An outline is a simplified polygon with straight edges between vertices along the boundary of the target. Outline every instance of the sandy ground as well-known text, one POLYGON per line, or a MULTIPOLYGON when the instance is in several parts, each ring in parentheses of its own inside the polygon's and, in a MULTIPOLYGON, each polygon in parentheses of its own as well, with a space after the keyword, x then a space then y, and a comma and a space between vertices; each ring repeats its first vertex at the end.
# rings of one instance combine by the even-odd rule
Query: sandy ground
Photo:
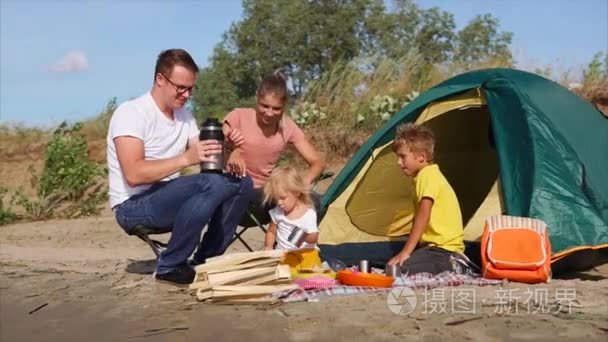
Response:
MULTIPOLYGON (((0 227, 0 341, 183 341, 211 339, 223 341, 259 340, 272 338, 278 341, 341 340, 481 340, 486 341, 511 340, 540 341, 573 340, 608 341, 608 264, 569 279, 555 280, 549 284, 533 286, 514 283, 482 288, 468 287, 446 288, 426 292, 428 301, 424 302, 424 290, 416 290, 417 305, 414 311, 406 315, 394 315, 387 304, 387 295, 355 297, 325 297, 315 303, 294 303, 275 306, 228 306, 199 303, 189 291, 154 282, 150 274, 154 267, 153 253, 137 238, 126 236, 107 213, 103 217, 76 220, 27 223, 0 227), (567 298, 571 306, 564 305, 560 313, 554 306, 548 313, 534 312, 538 307, 524 305, 525 292, 538 295, 547 294, 547 304, 555 303, 555 297, 567 298), (474 293, 475 298, 459 309, 452 299, 464 293, 474 293), (508 290, 511 298, 510 310, 502 303, 508 290)), ((256 246, 261 246, 261 233, 250 229, 247 238, 256 246)), ((242 247, 234 244, 229 251, 243 251, 242 247)))

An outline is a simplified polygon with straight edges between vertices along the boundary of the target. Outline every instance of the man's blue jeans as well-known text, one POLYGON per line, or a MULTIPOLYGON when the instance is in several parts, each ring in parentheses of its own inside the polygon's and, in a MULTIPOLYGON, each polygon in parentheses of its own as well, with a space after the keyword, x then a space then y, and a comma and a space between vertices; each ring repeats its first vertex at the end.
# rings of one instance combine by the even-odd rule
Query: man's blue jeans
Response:
POLYGON ((127 233, 138 224, 164 231, 171 231, 168 247, 159 257, 156 270, 158 274, 166 273, 187 262, 188 258, 198 246, 193 258, 196 263, 203 263, 207 258, 223 254, 231 241, 237 226, 246 210, 252 193, 253 185, 249 177, 241 179, 232 176, 209 173, 202 173, 180 177, 170 181, 157 183, 142 193, 133 196, 115 207, 115 215, 118 223, 127 233), (208 223, 208 228, 202 240, 201 235, 203 229, 208 223))

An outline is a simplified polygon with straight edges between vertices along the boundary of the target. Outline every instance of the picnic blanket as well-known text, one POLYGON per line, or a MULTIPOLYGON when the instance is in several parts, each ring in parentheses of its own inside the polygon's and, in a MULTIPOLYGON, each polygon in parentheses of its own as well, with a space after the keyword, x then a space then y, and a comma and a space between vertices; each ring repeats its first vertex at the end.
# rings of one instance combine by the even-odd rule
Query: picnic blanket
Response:
MULTIPOLYGON (((407 287, 415 289, 429 289, 444 286, 454 286, 469 285, 478 286, 497 285, 502 283, 502 281, 482 278, 481 277, 467 274, 459 274, 447 271, 436 275, 428 273, 420 273, 413 275, 398 277, 392 287, 407 287)), ((308 289, 310 290, 300 289, 284 293, 279 297, 283 303, 306 301, 316 301, 325 296, 369 295, 376 295, 390 292, 392 288, 359 287, 338 285, 334 287, 308 289)))

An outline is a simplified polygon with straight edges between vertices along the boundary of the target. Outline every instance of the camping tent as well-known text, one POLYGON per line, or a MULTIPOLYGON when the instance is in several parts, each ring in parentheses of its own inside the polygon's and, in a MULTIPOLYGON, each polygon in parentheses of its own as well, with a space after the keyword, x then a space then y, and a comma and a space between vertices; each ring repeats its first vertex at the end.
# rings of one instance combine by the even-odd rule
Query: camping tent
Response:
MULTIPOLYGON (((554 261, 584 250, 603 250, 599 255, 605 256, 608 245, 608 119, 590 104, 556 83, 531 73, 510 69, 489 69, 466 73, 450 79, 423 93, 397 113, 367 141, 345 166, 323 197, 322 205, 327 211, 321 223, 319 242, 323 256, 341 258, 350 261, 361 259, 384 261, 400 249, 411 227, 412 216, 411 181, 399 170, 391 145, 396 127, 402 123, 415 122, 429 126, 436 135, 436 162, 453 187, 459 199, 465 226, 465 241, 478 242, 486 217, 501 214, 538 218, 546 222, 549 228, 554 261)), ((588 254, 584 254, 586 261, 590 261, 588 254)))

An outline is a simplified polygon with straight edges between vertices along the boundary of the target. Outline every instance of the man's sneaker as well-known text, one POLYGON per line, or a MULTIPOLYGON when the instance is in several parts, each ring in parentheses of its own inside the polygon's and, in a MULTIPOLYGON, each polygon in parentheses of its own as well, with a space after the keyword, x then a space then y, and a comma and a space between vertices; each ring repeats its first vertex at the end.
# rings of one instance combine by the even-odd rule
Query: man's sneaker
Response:
POLYGON ((190 284, 194 281, 195 275, 195 271, 188 265, 181 265, 173 270, 166 273, 160 274, 155 273, 155 278, 157 281, 164 282, 177 286, 186 286, 190 284))
POLYGON ((190 267, 194 269, 197 266, 205 263, 205 261, 203 261, 201 262, 194 259, 191 259, 187 262, 190 267))

